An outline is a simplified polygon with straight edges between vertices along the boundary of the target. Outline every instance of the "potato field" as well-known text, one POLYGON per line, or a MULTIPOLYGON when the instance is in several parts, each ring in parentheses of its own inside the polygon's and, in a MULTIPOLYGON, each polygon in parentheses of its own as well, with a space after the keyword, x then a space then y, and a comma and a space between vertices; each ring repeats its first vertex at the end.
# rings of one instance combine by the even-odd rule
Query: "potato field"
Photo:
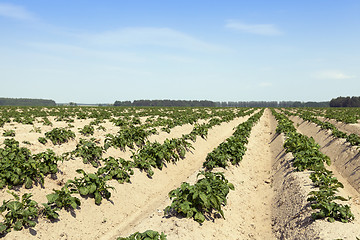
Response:
POLYGON ((147 107, 0 107, 0 239, 114 239, 341 239, 360 239, 360 108, 165 108, 147 107))

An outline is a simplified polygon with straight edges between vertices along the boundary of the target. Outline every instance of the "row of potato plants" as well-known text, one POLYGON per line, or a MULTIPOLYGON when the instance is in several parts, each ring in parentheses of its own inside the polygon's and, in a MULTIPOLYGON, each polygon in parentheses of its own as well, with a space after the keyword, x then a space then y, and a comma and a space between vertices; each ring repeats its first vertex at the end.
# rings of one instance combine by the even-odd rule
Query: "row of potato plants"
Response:
MULTIPOLYGON (((191 218, 200 223, 203 223, 207 217, 215 211, 215 214, 219 214, 224 218, 224 213, 221 208, 227 204, 227 196, 230 190, 235 190, 234 185, 225 178, 224 174, 220 172, 200 171, 197 176, 198 179, 196 183, 192 185, 186 182, 183 182, 180 187, 169 192, 169 196, 172 201, 171 205, 166 207, 163 214, 167 216, 171 215, 178 214, 184 217, 191 218)), ((120 237, 116 240, 145 239, 166 239, 166 235, 163 233, 159 234, 157 231, 149 230, 143 233, 137 232, 125 238, 120 237)), ((190 136, 183 136, 183 141, 190 139, 195 140, 191 136, 196 134, 206 139, 207 134, 207 128, 194 128, 193 132, 188 135, 190 136)), ((261 116, 263 109, 261 112, 256 114, 250 118, 247 122, 252 123, 261 116)), ((236 145, 231 147, 233 151, 228 153, 233 156, 237 155, 236 145)), ((234 134, 237 135, 243 131, 239 125, 234 134)), ((213 121, 214 126, 215 125, 219 124, 218 121, 213 121)), ((225 121, 231 121, 230 117, 225 121)), ((253 111, 248 112, 250 115, 253 111)), ((232 164, 236 164, 233 160, 232 164)))
MULTIPOLYGON (((130 177, 133 172, 132 167, 137 167, 130 161, 126 161, 122 159, 115 159, 111 157, 105 159, 101 159, 103 148, 95 145, 93 138, 91 141, 81 139, 75 150, 64 155, 77 156, 83 158, 84 162, 91 162, 93 166, 98 167, 95 163, 101 160, 105 161, 105 166, 100 168, 94 173, 87 173, 80 168, 76 171, 84 176, 72 180, 68 180, 65 185, 61 190, 53 190, 55 193, 47 195, 48 203, 43 203, 43 208, 39 208, 37 203, 30 199, 32 194, 23 194, 21 202, 18 195, 11 193, 15 198, 14 200, 3 201, 2 207, 0 208, 2 212, 6 212, 3 223, 0 226, 2 235, 8 232, 12 229, 21 230, 23 226, 29 227, 33 227, 36 219, 39 215, 43 215, 50 219, 58 219, 59 214, 56 212, 62 208, 75 209, 80 205, 80 199, 71 195, 75 193, 85 196, 91 196, 95 198, 95 203, 100 205, 102 198, 110 199, 111 193, 107 190, 113 188, 105 183, 107 180, 116 179, 120 182, 129 181, 130 177), (20 211, 20 214, 15 212, 20 211)), ((194 135, 198 134, 203 137, 207 136, 207 131, 195 125, 193 132, 189 135, 192 140, 194 135)), ((212 121, 212 125, 207 125, 210 127, 220 123, 217 121, 212 121)), ((25 148, 21 148, 30 155, 30 151, 25 148)), ((183 149, 180 149, 180 156, 182 156, 183 149)), ((15 182, 18 186, 23 182, 15 182)), ((224 120, 229 122, 229 117, 224 120)), ((55 163, 56 171, 57 173, 57 166, 55 163)), ((7 139, 5 142, 11 141, 7 139)))
POLYGON ((201 171, 196 177, 202 176, 194 185, 184 182, 180 187, 169 192, 169 196, 172 201, 171 205, 166 207, 164 213, 165 215, 178 214, 182 215, 184 217, 191 218, 200 223, 204 222, 207 216, 213 214, 219 214, 224 218, 224 213, 221 208, 227 204, 227 196, 230 190, 235 190, 233 184, 229 182, 221 172, 210 172, 216 167, 226 168, 228 166, 227 162, 230 161, 233 165, 237 165, 241 161, 246 149, 244 145, 248 142, 247 138, 249 137, 252 126, 257 122, 263 113, 263 108, 261 111, 255 114, 246 121, 235 128, 236 129, 233 135, 227 139, 211 152, 207 155, 206 160, 203 165, 206 171, 201 171))
POLYGON ((194 123, 194 120, 199 118, 206 119, 215 114, 221 116, 222 112, 226 112, 235 110, 230 108, 226 110, 219 108, 161 108, 153 107, 149 108, 131 107, 133 108, 126 107, 49 107, 45 108, 37 107, 14 107, 0 106, 0 127, 2 127, 4 123, 8 123, 12 121, 25 124, 32 124, 37 121, 43 122, 46 125, 52 125, 47 117, 54 116, 56 121, 74 122, 74 119, 86 119, 91 118, 101 120, 107 119, 114 120, 121 118, 127 121, 133 118, 136 123, 139 117, 148 117, 148 121, 154 122, 159 120, 159 126, 173 125, 177 125, 179 120, 186 121, 191 124, 194 123), (43 120, 38 120, 37 118, 41 118, 43 120))
POLYGON ((302 119, 306 121, 315 123, 317 125, 322 129, 327 130, 331 130, 332 135, 337 138, 343 138, 352 146, 360 146, 360 136, 356 134, 352 133, 351 134, 347 134, 337 129, 334 125, 329 122, 324 122, 315 117, 314 116, 310 111, 302 110, 299 109, 296 114, 285 110, 284 113, 288 115, 293 115, 301 117, 302 119))
POLYGON ((358 121, 360 118, 360 113, 359 108, 326 108, 324 113, 318 113, 322 116, 329 119, 334 119, 339 122, 343 122, 348 124, 351 123, 358 123, 358 121))
POLYGON ((307 199, 311 204, 311 209, 317 209, 317 212, 312 213, 312 217, 314 220, 319 219, 327 219, 329 222, 340 221, 345 223, 353 220, 354 216, 351 212, 349 205, 344 205, 337 202, 349 200, 341 196, 336 195, 339 188, 343 188, 343 184, 339 182, 332 172, 326 169, 325 164, 330 166, 330 158, 320 151, 320 146, 316 143, 312 137, 308 137, 297 132, 292 121, 288 119, 285 115, 279 113, 272 109, 272 113, 278 121, 278 126, 276 130, 277 134, 284 133, 285 137, 284 147, 287 152, 291 152, 293 156, 292 164, 296 171, 303 171, 307 170, 311 171, 310 178, 312 181, 314 186, 319 190, 311 191, 307 199))
MULTIPOLYGON (((147 141, 145 145, 137 150, 131 157, 134 161, 135 166, 141 170, 145 171, 149 176, 152 176, 154 172, 153 172, 152 168, 157 168, 161 170, 167 163, 173 162, 173 163, 185 157, 185 153, 191 149, 193 149, 192 145, 189 141, 195 142, 198 135, 205 140, 208 134, 208 129, 212 128, 213 126, 221 124, 221 122, 227 122, 236 117, 236 115, 225 115, 222 119, 216 118, 211 119, 208 123, 200 124, 196 124, 193 129, 189 134, 183 134, 182 138, 172 139, 166 139, 163 144, 156 142, 151 142, 147 141)), ((252 114, 254 110, 247 111, 246 114, 252 114)), ((240 115, 243 116, 243 113, 240 115)))

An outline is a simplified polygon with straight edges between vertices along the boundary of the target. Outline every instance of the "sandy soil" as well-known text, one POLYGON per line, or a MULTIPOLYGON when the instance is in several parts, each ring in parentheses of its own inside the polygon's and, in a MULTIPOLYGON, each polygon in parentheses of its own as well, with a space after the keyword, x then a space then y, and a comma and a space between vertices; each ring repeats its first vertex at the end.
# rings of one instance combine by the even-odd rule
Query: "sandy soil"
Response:
POLYGON ((355 239, 360 237, 360 194, 359 181, 360 175, 359 168, 360 164, 359 153, 355 147, 351 147, 344 139, 337 139, 332 137, 330 131, 322 130, 313 123, 305 122, 298 117, 291 117, 297 127, 298 131, 310 137, 313 137, 316 142, 321 146, 321 151, 330 157, 332 164, 328 169, 333 171, 335 177, 337 177, 339 181, 343 183, 344 188, 339 190, 339 195, 346 197, 351 197, 350 201, 341 203, 350 205, 352 213, 355 215, 355 220, 350 223, 343 223, 337 222, 333 223, 329 223, 325 221, 317 221, 313 223, 314 227, 319 234, 320 239, 355 239))
MULTIPOLYGON (((357 177, 352 181, 351 172, 357 174, 360 164, 354 160, 348 175, 345 170, 349 168, 349 155, 338 156, 330 154, 346 151, 347 146, 342 143, 333 145, 335 141, 311 125, 298 120, 298 130, 304 134, 313 136, 323 147, 322 151, 329 155, 334 163, 333 171, 345 185, 341 195, 354 197, 350 203, 356 218, 354 222, 346 224, 340 223, 329 223, 325 221, 313 221, 310 216, 312 211, 306 200, 308 192, 312 190, 309 172, 295 173, 291 165, 292 154, 285 154, 283 147, 284 136, 275 134, 276 122, 268 108, 258 123, 254 126, 247 146, 248 150, 239 166, 232 166, 227 169, 215 169, 223 172, 229 181, 234 184, 235 190, 228 194, 228 205, 224 207, 225 219, 215 217, 201 224, 185 218, 163 217, 163 209, 171 203, 167 196, 168 192, 180 186, 183 181, 192 183, 196 182, 196 175, 201 168, 207 154, 233 133, 234 127, 245 121, 247 117, 236 119, 228 123, 224 123, 209 130, 209 134, 206 140, 198 138, 193 145, 195 149, 176 165, 170 164, 161 171, 156 169, 152 179, 136 169, 130 184, 120 184, 112 180, 109 184, 115 187, 110 201, 103 200, 101 206, 96 206, 93 199, 81 198, 81 208, 72 213, 60 211, 60 221, 51 223, 41 218, 34 229, 25 229, 19 232, 12 231, 4 239, 115 239, 119 236, 127 236, 133 232, 151 229, 165 233, 169 239, 315 239, 355 239, 360 236, 359 192, 346 182, 356 182, 357 177)), ((45 196, 54 188, 59 189, 61 182, 76 176, 75 169, 82 168, 89 172, 95 170, 91 166, 83 164, 81 158, 61 163, 57 180, 46 178, 44 189, 38 186, 28 190, 22 188, 19 193, 30 192, 34 194, 34 201, 46 202, 45 196)), ((43 151, 47 148, 52 148, 58 154, 74 149, 79 138, 64 145, 54 147, 49 143, 45 146, 36 143, 38 137, 43 135, 47 127, 40 124, 36 127, 41 127, 42 133, 29 132, 34 126, 19 125, 5 126, 5 130, 16 128, 16 139, 21 142, 25 140, 30 141, 33 145, 22 145, 31 149, 34 153, 43 151)), ((165 138, 178 137, 191 131, 192 125, 176 126, 170 134, 162 133, 150 137, 151 141, 163 142, 165 138)), ((106 155, 128 159, 131 155, 130 151, 122 151, 110 148, 106 155)), ((81 128, 91 120, 81 120, 73 123, 74 129, 81 128)), ((107 132, 116 133, 118 128, 109 123, 104 123, 107 132)), ((4 188, 0 193, 0 199, 10 199, 4 188)), ((100 130, 96 136, 102 142, 105 134, 100 130)))
POLYGON ((342 122, 339 122, 333 119, 330 119, 322 117, 318 117, 319 120, 324 121, 330 122, 332 124, 341 131, 342 131, 348 134, 354 133, 358 135, 360 135, 360 123, 351 124, 347 124, 342 122))
MULTIPOLYGON (((163 209, 170 204, 170 201, 166 198, 147 215, 142 216, 134 226, 130 227, 126 226, 118 232, 126 236, 135 231, 144 231, 148 229, 154 229, 165 233, 169 239, 275 239, 272 232, 271 221, 271 204, 273 195, 273 191, 271 187, 271 179, 272 157, 270 147, 272 131, 269 120, 269 111, 265 115, 253 129, 247 146, 248 150, 239 166, 231 166, 227 170, 221 169, 214 169, 214 171, 219 171, 224 172, 227 179, 234 184, 236 190, 230 192, 228 196, 228 204, 224 209, 224 214, 226 219, 218 218, 200 224, 190 219, 172 217, 168 218, 163 217, 163 209)), ((194 183, 196 178, 197 169, 189 178, 188 182, 194 183)), ((106 235, 103 239, 108 239, 106 235)), ((205 161, 204 157, 201 161, 205 161)))

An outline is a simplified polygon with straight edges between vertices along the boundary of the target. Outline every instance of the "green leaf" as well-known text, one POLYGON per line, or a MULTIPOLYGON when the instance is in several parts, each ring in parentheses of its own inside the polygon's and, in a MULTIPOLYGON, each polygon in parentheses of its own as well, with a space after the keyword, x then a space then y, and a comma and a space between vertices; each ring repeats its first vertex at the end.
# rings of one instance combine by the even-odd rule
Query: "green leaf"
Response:
POLYGON ((20 231, 21 230, 23 226, 22 221, 18 220, 19 221, 16 221, 13 227, 15 231, 20 231))
POLYGON ((7 229, 7 227, 4 223, 0 223, 0 233, 2 233, 6 231, 7 229))
POLYGON ((205 221, 205 217, 204 216, 201 212, 197 212, 194 217, 194 220, 200 222, 201 223, 205 221))
POLYGON ((89 188, 89 194, 91 194, 95 192, 97 188, 97 187, 95 183, 92 183, 89 188))
POLYGON ((84 195, 84 196, 89 194, 89 187, 87 187, 81 186, 83 187, 79 187, 79 191, 80 195, 84 195))
POLYGON ((58 199, 59 195, 55 193, 50 194, 46 195, 46 197, 49 203, 53 203, 58 199))

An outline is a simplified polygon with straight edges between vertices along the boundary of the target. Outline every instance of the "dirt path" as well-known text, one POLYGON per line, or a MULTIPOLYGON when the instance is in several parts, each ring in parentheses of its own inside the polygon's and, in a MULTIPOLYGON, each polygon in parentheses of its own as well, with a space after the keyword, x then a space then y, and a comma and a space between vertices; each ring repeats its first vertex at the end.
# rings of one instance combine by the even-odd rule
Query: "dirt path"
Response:
MULTIPOLYGON (((175 217, 164 218, 162 210, 171 203, 167 198, 160 204, 148 215, 139 220, 134 226, 123 229, 122 236, 127 236, 136 231, 143 231, 150 229, 165 233, 169 239, 275 239, 272 231, 271 220, 273 191, 271 187, 272 154, 270 142, 275 128, 271 128, 271 124, 269 119, 270 113, 267 109, 263 116, 257 124, 253 127, 247 148, 248 149, 242 161, 239 166, 231 166, 227 170, 221 169, 214 169, 214 171, 219 171, 224 172, 227 179, 234 184, 236 190, 230 192, 228 196, 228 203, 224 210, 224 214, 226 219, 218 218, 199 224, 193 220, 184 218, 180 219, 175 217)), ((189 178, 188 182, 195 183, 197 170, 189 178)))

